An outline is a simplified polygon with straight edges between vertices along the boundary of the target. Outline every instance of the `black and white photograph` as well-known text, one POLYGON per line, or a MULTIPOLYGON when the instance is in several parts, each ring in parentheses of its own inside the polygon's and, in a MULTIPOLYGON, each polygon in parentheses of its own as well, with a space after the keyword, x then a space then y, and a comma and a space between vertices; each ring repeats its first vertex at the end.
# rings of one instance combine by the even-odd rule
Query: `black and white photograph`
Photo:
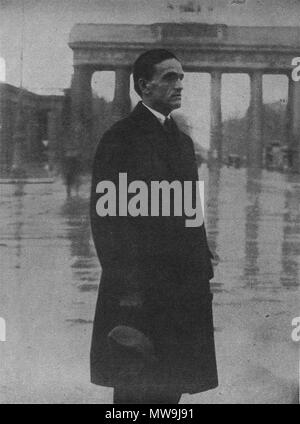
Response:
POLYGON ((0 0, 0 404, 86 404, 107 405, 105 419, 145 420, 142 410, 117 405, 151 405, 149 418, 157 421, 194 419, 193 405, 258 404, 299 404, 300 359, 300 0, 0 0))

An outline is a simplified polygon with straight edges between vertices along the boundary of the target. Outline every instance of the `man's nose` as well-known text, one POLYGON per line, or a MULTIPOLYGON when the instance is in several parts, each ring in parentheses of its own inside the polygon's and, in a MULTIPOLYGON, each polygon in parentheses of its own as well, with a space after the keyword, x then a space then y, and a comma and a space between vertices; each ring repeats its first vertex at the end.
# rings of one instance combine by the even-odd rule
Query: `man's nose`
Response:
POLYGON ((175 87, 176 89, 182 91, 183 87, 183 84, 181 79, 179 77, 176 82, 175 87))

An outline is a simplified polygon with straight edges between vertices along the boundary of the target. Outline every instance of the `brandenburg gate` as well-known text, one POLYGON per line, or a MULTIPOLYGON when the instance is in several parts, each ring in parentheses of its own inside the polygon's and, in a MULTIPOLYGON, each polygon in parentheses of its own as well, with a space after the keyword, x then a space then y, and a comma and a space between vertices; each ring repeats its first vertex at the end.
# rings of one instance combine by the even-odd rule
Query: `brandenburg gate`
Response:
POLYGON ((293 57, 300 57, 300 27, 247 27, 191 23, 157 23, 148 25, 102 24, 78 24, 73 27, 70 34, 69 45, 73 52, 74 71, 71 89, 72 121, 75 126, 79 124, 83 126, 88 138, 91 130, 92 104, 91 79, 94 72, 106 70, 115 71, 115 88, 113 104, 113 119, 123 118, 130 110, 130 77, 132 64, 139 54, 151 48, 164 48, 169 49, 176 54, 182 63, 185 72, 206 72, 211 74, 211 133, 210 150, 220 157, 222 152, 221 78, 223 73, 247 73, 250 77, 250 121, 248 147, 248 165, 261 166, 263 154, 263 98, 262 79, 264 74, 285 74, 289 80, 287 115, 289 126, 289 143, 294 152, 294 168, 299 168, 300 132, 300 82, 294 82, 291 77, 293 57))

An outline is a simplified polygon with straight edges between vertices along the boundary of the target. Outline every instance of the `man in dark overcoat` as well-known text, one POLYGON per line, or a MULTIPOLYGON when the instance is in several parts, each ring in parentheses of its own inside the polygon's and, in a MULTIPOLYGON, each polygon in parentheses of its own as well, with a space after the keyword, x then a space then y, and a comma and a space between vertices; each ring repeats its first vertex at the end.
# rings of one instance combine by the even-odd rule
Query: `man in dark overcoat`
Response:
MULTIPOLYGON (((186 214, 162 216, 162 206, 158 217, 144 213, 132 215, 124 213, 124 206, 119 205, 120 174, 126 175, 129 184, 133 181, 144 181, 149 187, 152 181, 182 182, 199 180, 192 139, 178 129, 177 125, 169 115, 171 111, 181 106, 182 79, 184 75, 180 61, 170 52, 159 48, 143 53, 136 61, 133 68, 134 86, 142 100, 128 116, 115 124, 104 134, 97 148, 93 168, 91 195, 91 225, 93 238, 102 269, 92 336, 91 357, 91 383, 114 388, 114 403, 178 403, 182 393, 192 394, 215 388, 218 384, 213 331, 212 296, 208 280, 214 277, 204 224, 196 226, 186 226, 186 214), (99 212, 99 200, 104 194, 117 204, 116 213, 109 206, 107 213, 99 212), (98 184, 104 181, 111 181, 116 188, 116 196, 101 192, 98 184)), ((133 198, 129 192, 128 203, 133 198)))

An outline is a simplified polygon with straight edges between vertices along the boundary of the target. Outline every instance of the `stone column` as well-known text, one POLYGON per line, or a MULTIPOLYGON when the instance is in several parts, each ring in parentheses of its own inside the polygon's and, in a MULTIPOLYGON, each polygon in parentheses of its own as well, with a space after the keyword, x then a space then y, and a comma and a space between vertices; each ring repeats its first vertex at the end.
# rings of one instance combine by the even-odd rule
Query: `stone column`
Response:
POLYGON ((12 134, 10 130, 11 125, 10 121, 12 118, 8 100, 4 97, 2 100, 0 96, 0 118, 1 116, 0 125, 0 168, 5 170, 8 169, 9 163, 9 149, 12 143, 12 134))
POLYGON ((289 145, 292 152, 292 167, 295 172, 300 172, 300 81, 296 82, 289 78, 288 103, 287 111, 288 115, 289 131, 289 145))
POLYGON ((210 108, 211 124, 211 128, 210 153, 211 157, 220 160, 222 159, 222 122, 221 99, 221 85, 222 71, 211 71, 211 93, 210 108))
POLYGON ((286 112, 286 122, 288 138, 289 145, 292 141, 292 120, 293 122, 292 113, 292 107, 294 100, 293 96, 294 92, 294 88, 293 85, 294 83, 290 75, 288 75, 288 96, 286 112))
POLYGON ((24 146, 26 134, 26 120, 24 114, 24 109, 22 97, 24 94, 20 93, 18 101, 16 105, 17 110, 16 111, 13 136, 13 148, 11 168, 11 175, 14 177, 25 177, 26 175, 25 163, 24 146))
POLYGON ((263 103, 262 80, 263 72, 258 70, 250 74, 250 113, 249 120, 250 118, 249 127, 250 127, 248 143, 248 165, 255 167, 262 167, 263 151, 263 103))
POLYGON ((8 137, 7 139, 9 142, 7 146, 6 147, 6 155, 8 167, 10 169, 12 165, 13 158, 14 152, 14 137, 16 118, 18 109, 17 105, 17 101, 11 100, 9 101, 8 110, 8 114, 9 118, 6 122, 7 127, 6 128, 8 137))
POLYGON ((37 151, 39 143, 39 129, 38 110, 33 108, 29 130, 30 143, 29 150, 29 156, 31 160, 36 160, 37 155, 37 151))
POLYGON ((92 125, 92 97, 91 80, 93 69, 88 66, 75 66, 71 87, 71 132, 70 136, 75 144, 79 144, 83 147, 83 151, 86 150, 84 146, 91 143, 92 125), (77 140, 76 134, 84 134, 84 140, 77 140))
POLYGON ((119 68, 115 70, 115 87, 113 103, 112 117, 114 122, 125 117, 129 113, 131 109, 130 90, 130 75, 131 73, 129 69, 125 68, 119 68))
POLYGON ((48 158, 49 166, 50 170, 52 170, 54 166, 55 158, 55 154, 57 147, 58 140, 57 115, 56 111, 53 109, 47 113, 47 127, 48 149, 48 158))
POLYGON ((33 135, 34 117, 34 109, 31 105, 26 108, 25 114, 25 118, 27 122, 26 128, 25 141, 25 147, 27 161, 30 162, 32 158, 31 154, 34 141, 33 135))

